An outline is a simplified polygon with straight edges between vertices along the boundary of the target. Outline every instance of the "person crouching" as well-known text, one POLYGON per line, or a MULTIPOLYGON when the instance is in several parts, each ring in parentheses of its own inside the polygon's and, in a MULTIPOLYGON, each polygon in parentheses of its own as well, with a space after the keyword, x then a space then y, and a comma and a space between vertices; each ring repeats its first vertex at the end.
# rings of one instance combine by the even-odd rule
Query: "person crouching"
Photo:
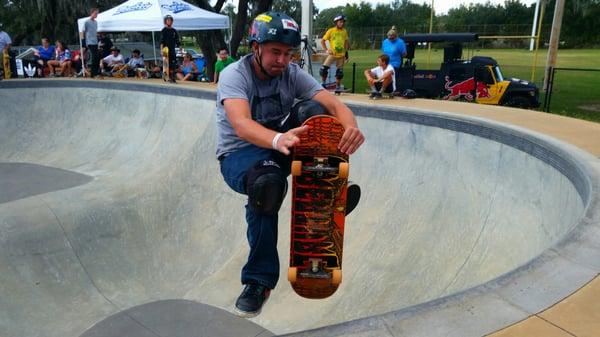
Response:
POLYGON ((395 79, 395 70, 389 63, 389 56, 382 54, 377 59, 377 67, 365 70, 364 75, 368 82, 371 89, 371 93, 369 97, 372 99, 382 98, 382 93, 387 93, 392 94, 395 90, 396 86, 395 79))

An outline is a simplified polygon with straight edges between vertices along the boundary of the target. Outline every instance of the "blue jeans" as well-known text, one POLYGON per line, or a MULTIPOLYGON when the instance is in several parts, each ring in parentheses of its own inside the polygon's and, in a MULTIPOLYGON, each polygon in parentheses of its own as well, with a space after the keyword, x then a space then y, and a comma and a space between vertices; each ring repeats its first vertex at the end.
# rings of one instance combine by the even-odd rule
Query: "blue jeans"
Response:
MULTIPOLYGON (((278 224, 278 214, 271 215, 258 214, 246 203, 247 238, 250 246, 250 251, 246 265, 242 268, 241 279, 242 284, 253 283, 258 283, 272 289, 276 286, 279 276, 279 260, 277 248, 278 224)), ((276 151, 251 145, 228 154, 220 163, 222 174, 226 183, 237 192, 246 195, 246 172, 262 160, 274 160, 280 165, 286 176, 290 174, 290 158, 276 151)))

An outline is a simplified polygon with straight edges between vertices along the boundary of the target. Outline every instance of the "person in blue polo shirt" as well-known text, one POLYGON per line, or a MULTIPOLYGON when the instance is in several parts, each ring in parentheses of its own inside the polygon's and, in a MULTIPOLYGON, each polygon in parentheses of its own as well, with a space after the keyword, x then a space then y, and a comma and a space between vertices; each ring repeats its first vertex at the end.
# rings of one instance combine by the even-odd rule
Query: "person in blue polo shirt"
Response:
POLYGON ((389 64, 394 68, 396 80, 396 88, 398 88, 400 69, 402 66, 402 59, 406 54, 406 46, 403 40, 397 37, 396 27, 392 25, 392 28, 388 31, 387 35, 387 39, 383 40, 381 49, 384 54, 388 55, 389 59, 389 64))
POLYGON ((43 77, 43 69, 48 66, 48 61, 54 59, 55 53, 55 47, 49 43, 49 39, 45 37, 41 39, 41 44, 34 53, 35 55, 35 60, 38 66, 37 72, 39 77, 43 77))

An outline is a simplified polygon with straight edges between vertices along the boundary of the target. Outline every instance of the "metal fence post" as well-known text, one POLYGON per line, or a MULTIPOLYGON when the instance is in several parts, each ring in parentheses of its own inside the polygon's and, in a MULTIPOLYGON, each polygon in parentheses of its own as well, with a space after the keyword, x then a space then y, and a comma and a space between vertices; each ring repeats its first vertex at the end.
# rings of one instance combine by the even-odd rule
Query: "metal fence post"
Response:
POLYGON ((552 67, 550 69, 549 83, 548 84, 547 93, 546 95, 547 99, 546 112, 550 112, 550 108, 551 98, 553 90, 553 86, 555 74, 556 72, 556 68, 552 67))
POLYGON ((354 93, 355 93, 355 82, 356 68, 356 64, 357 63, 353 62, 352 69, 352 88, 351 92, 354 93))

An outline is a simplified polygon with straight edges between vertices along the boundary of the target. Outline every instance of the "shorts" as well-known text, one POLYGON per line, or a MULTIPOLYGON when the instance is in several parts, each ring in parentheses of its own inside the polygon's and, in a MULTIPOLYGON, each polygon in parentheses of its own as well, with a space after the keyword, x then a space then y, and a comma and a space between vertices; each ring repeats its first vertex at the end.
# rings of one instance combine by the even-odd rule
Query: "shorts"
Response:
POLYGON ((336 66, 336 68, 339 69, 343 68, 343 67, 345 63, 345 58, 344 56, 338 57, 336 57, 332 55, 328 55, 324 62, 323 63, 324 66, 330 66, 335 60, 336 66))
MULTIPOLYGON (((393 91, 393 83, 390 83, 387 88, 382 92, 386 93, 392 93, 393 91)), ((377 91, 380 91, 382 87, 383 82, 375 82, 375 87, 377 91)))

